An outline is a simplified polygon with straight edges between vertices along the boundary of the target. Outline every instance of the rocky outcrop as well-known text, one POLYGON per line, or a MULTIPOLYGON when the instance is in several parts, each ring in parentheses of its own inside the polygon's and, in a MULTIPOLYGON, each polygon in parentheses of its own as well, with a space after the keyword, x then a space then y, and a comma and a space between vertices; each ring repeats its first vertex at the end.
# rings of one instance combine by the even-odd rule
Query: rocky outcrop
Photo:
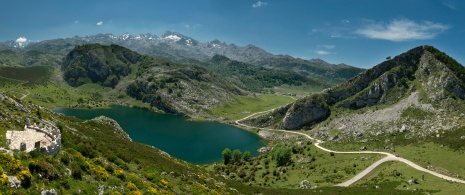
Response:
POLYGON ((300 127, 306 125, 319 121, 326 119, 330 115, 330 111, 329 107, 326 103, 323 95, 319 94, 315 94, 298 100, 293 104, 291 106, 287 112, 283 120, 282 125, 283 129, 295 129, 300 127))
POLYGON ((117 45, 105 46, 97 44, 86 45, 78 46, 70 52, 68 54, 63 61, 64 78, 71 86, 76 87, 88 83, 98 83, 104 86, 115 87, 121 78, 120 77, 126 76, 131 72, 130 65, 138 62, 142 57, 142 56, 128 49, 117 45))
POLYGON ((132 140, 129 136, 121 127, 116 121, 108 117, 104 116, 100 116, 93 119, 91 120, 95 121, 99 121, 98 122, 112 126, 114 129, 114 133, 119 136, 119 137, 127 140, 132 141, 132 140))

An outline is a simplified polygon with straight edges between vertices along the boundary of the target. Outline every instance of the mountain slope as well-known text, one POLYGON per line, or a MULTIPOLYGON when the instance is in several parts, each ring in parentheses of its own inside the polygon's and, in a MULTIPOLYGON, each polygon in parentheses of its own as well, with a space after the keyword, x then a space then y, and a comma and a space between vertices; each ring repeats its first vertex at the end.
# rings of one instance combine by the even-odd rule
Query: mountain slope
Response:
POLYGON ((317 88, 328 88, 330 85, 324 83, 292 71, 280 70, 255 66, 245 63, 233 60, 221 55, 214 55, 207 63, 203 63, 207 69, 226 78, 231 82, 244 89, 251 91, 261 92, 268 88, 278 87, 282 85, 297 86, 305 85, 317 88))
POLYGON ((96 44, 92 44, 90 45, 85 45, 79 46, 72 50, 64 59, 62 68, 64 72, 64 79, 72 86, 76 87, 91 82, 100 84, 103 86, 112 87, 114 88, 118 83, 121 77, 129 75, 131 71, 130 65, 137 63, 141 60, 142 56, 130 50, 117 45, 104 46, 96 44))
MULTIPOLYGON (((29 153, 23 152, 15 152, 11 157, 3 147, 0 155, 1 179, 0 192, 7 194, 41 194, 42 190, 54 189, 58 194, 96 194, 102 190, 107 194, 158 194, 167 193, 172 194, 189 193, 196 194, 221 193, 227 193, 231 191, 220 177, 215 176, 196 166, 170 156, 164 152, 149 146, 131 141, 115 121, 104 117, 99 117, 95 119, 86 121, 54 113, 39 106, 23 102, 0 93, 0 133, 4 136, 7 130, 25 126, 27 120, 36 123, 43 123, 60 129, 62 140, 62 146, 57 156, 46 156, 35 151, 29 153), (21 181, 21 189, 10 188, 7 178, 5 183, 4 175, 15 176, 21 181), (26 179, 18 175, 30 175, 30 180, 26 179)), ((1 139, 2 145, 6 145, 5 139, 1 139)))
POLYGON ((88 83, 95 83, 103 86, 112 87, 113 89, 110 93, 120 96, 127 95, 148 104, 153 107, 168 113, 172 113, 191 116, 203 116, 207 110, 220 105, 224 103, 234 101, 233 95, 243 95, 245 92, 216 75, 199 66, 191 65, 179 65, 168 61, 156 59, 138 54, 126 48, 115 45, 106 46, 97 44, 79 46, 72 50, 66 57, 63 63, 62 69, 64 73, 64 79, 72 86, 76 87, 88 83))
POLYGON ((345 83, 329 89, 319 94, 315 94, 299 100, 268 115, 249 120, 249 123, 264 126, 275 126, 286 129, 297 129, 313 125, 314 129, 328 131, 336 129, 352 132, 373 130, 380 131, 394 131, 404 126, 410 125, 412 129, 420 129, 430 126, 434 130, 452 129, 464 124, 455 117, 457 110, 464 109, 464 102, 465 86, 463 81, 465 68, 443 53, 430 46, 420 46, 376 66, 364 72, 345 83), (413 110, 419 112, 424 118, 417 120, 408 113, 413 110), (427 119, 444 118, 444 123, 436 125, 427 119))

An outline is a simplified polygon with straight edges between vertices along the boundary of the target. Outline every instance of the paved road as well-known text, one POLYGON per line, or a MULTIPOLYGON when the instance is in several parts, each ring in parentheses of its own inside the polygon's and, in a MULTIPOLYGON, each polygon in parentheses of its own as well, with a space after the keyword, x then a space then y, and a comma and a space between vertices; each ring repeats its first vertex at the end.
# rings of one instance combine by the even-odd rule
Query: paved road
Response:
MULTIPOLYGON (((451 181, 465 184, 465 181, 438 173, 424 168, 404 158, 398 157, 393 154, 387 152, 369 151, 336 151, 325 148, 319 145, 320 143, 324 143, 324 141, 314 138, 307 134, 300 132, 295 131, 283 130, 264 128, 257 128, 259 129, 265 130, 282 132, 296 134, 304 136, 313 141, 315 146, 320 149, 327 152, 331 152, 339 154, 381 154, 387 156, 377 161, 361 172, 352 178, 342 183, 335 185, 336 186, 346 187, 352 184, 361 179, 376 168, 378 166, 385 162, 390 161, 399 161, 404 163, 417 170, 428 173, 437 177, 447 180, 451 181)), ((274 110, 272 109, 267 111, 259 112, 252 114, 242 119, 234 121, 236 124, 244 127, 251 128, 255 128, 257 127, 251 127, 240 122, 251 117, 255 115, 268 112, 274 110)))

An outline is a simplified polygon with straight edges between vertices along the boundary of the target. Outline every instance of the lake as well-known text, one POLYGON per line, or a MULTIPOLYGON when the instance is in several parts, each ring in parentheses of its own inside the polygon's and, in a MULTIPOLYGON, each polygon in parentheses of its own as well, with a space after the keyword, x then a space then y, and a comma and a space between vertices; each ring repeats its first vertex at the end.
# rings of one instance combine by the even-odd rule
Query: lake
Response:
POLYGON ((229 147, 231 150, 238 149, 242 152, 249 150, 252 156, 258 156, 257 149, 264 146, 265 142, 256 134, 246 131, 236 127, 216 122, 208 122, 188 121, 185 117, 167 114, 157 113, 135 108, 114 105, 107 108, 91 109, 82 109, 60 108, 53 109, 54 112, 61 113, 67 116, 74 116, 81 119, 91 119, 102 115, 116 120, 120 125, 129 135, 133 141, 147 144, 163 150, 173 156, 194 164, 206 164, 222 161, 222 150, 229 147))

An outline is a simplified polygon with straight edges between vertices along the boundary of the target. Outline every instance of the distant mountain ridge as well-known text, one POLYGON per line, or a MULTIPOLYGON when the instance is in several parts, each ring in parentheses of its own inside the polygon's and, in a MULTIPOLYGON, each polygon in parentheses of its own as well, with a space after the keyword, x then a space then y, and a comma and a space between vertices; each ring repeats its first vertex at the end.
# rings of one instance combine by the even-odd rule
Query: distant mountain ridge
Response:
MULTIPOLYGON (((142 34, 138 35, 124 34, 117 36, 110 34, 100 34, 82 37, 76 36, 72 38, 48 40, 34 43, 30 43, 20 50, 27 52, 34 51, 64 55, 71 51, 75 46, 92 43, 96 43, 108 45, 115 44, 123 46, 136 52, 158 58, 162 58, 179 63, 205 62, 215 55, 221 55, 233 60, 263 67, 271 68, 279 70, 288 70, 297 72, 309 77, 333 84, 340 83, 353 77, 364 70, 364 69, 354 67, 343 64, 330 64, 320 59, 306 60, 285 55, 274 55, 260 48, 253 45, 248 45, 243 47, 215 40, 208 42, 200 42, 192 38, 176 32, 167 31, 161 37, 151 34, 142 34)), ((7 47, 4 49, 18 50, 5 42, 0 44, 0 48, 7 47)))

